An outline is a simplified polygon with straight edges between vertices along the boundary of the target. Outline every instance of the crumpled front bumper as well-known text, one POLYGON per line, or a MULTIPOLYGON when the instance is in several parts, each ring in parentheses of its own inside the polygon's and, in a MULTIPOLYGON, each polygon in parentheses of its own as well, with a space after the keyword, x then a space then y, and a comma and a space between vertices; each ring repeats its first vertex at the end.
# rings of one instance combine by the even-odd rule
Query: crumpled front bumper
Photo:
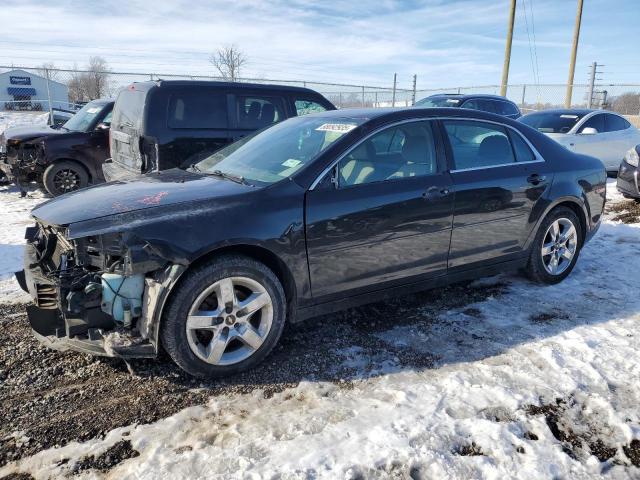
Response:
POLYGON ((16 273, 16 279, 23 290, 30 294, 34 301, 33 305, 27 305, 27 317, 34 335, 40 342, 50 348, 61 351, 71 350, 94 355, 127 358, 151 358, 157 356, 157 349, 153 343, 139 336, 134 336, 129 332, 118 331, 112 328, 108 329, 100 325, 87 325, 85 321, 73 318, 66 318, 60 308, 58 298, 59 293, 55 284, 42 273, 41 267, 37 265, 37 251, 33 244, 27 243, 25 254, 24 270, 16 273))

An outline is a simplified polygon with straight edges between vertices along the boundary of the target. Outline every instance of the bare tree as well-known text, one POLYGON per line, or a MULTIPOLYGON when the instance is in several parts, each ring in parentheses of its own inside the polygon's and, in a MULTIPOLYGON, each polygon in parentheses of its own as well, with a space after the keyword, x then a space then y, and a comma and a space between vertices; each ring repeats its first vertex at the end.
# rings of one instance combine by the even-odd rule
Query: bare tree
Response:
POLYGON ((38 74, 46 78, 48 77, 51 80, 56 80, 59 76, 60 72, 56 68, 55 64, 52 62, 44 62, 38 67, 36 67, 38 74))
POLYGON ((108 95, 110 93, 109 80, 110 69, 105 59, 97 56, 90 58, 89 62, 84 71, 74 73, 68 83, 70 101, 75 103, 88 101, 108 95))
POLYGON ((623 114, 632 115, 636 115, 640 114, 640 92, 627 92, 615 97, 611 98, 612 109, 617 112, 623 114))
POLYGON ((214 54, 210 56, 210 61, 218 71, 223 78, 232 82, 239 81, 241 70, 248 60, 245 54, 234 45, 229 45, 221 48, 214 54))

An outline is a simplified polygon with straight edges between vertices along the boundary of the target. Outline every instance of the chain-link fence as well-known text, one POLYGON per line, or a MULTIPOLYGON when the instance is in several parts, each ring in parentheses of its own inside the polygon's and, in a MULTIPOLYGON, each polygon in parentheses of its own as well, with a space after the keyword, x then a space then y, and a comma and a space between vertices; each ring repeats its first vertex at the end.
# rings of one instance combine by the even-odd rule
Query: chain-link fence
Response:
MULTIPOLYGON (((164 79, 168 80, 181 79, 224 81, 220 76, 182 75, 155 73, 100 71, 4 66, 0 66, 0 110, 27 111, 68 110, 72 112, 91 99, 116 96, 119 90, 134 82, 164 79)), ((241 82, 265 83, 301 86, 312 89, 324 95, 339 108, 410 106, 417 100, 436 93, 477 93, 500 94, 500 85, 494 85, 429 89, 398 88, 392 85, 387 88, 374 86, 279 79, 255 78, 241 78, 241 82)), ((581 84, 573 86, 572 106, 609 109, 625 115, 640 116, 640 84, 593 85, 581 84)), ((556 84, 524 85, 509 85, 506 96, 519 105, 524 113, 536 110, 563 107, 566 89, 566 85, 556 84)))

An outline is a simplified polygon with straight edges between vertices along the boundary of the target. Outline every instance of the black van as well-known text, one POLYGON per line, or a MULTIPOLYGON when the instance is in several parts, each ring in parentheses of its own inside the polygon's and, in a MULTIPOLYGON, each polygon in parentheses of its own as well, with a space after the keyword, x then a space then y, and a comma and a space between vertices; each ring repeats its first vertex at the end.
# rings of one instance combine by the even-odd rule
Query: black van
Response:
POLYGON ((199 161, 219 149, 253 132, 290 117, 329 110, 335 110, 335 106, 320 94, 309 89, 289 86, 201 81, 159 81, 134 83, 119 93, 113 112, 110 135, 110 146, 111 158, 102 167, 107 182, 137 174, 188 166, 199 161))

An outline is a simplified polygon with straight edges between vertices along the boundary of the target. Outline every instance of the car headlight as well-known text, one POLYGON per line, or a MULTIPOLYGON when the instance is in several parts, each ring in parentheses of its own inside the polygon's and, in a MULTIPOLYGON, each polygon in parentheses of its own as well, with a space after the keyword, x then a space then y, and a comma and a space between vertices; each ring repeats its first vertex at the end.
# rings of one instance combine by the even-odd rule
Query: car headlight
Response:
POLYGON ((625 154, 624 161, 630 165, 637 167, 638 167, 640 158, 640 156, 638 152, 640 145, 631 149, 625 154))
POLYGON ((19 145, 20 144, 20 140, 16 139, 8 139, 7 141, 7 145, 10 146, 15 147, 19 145))

